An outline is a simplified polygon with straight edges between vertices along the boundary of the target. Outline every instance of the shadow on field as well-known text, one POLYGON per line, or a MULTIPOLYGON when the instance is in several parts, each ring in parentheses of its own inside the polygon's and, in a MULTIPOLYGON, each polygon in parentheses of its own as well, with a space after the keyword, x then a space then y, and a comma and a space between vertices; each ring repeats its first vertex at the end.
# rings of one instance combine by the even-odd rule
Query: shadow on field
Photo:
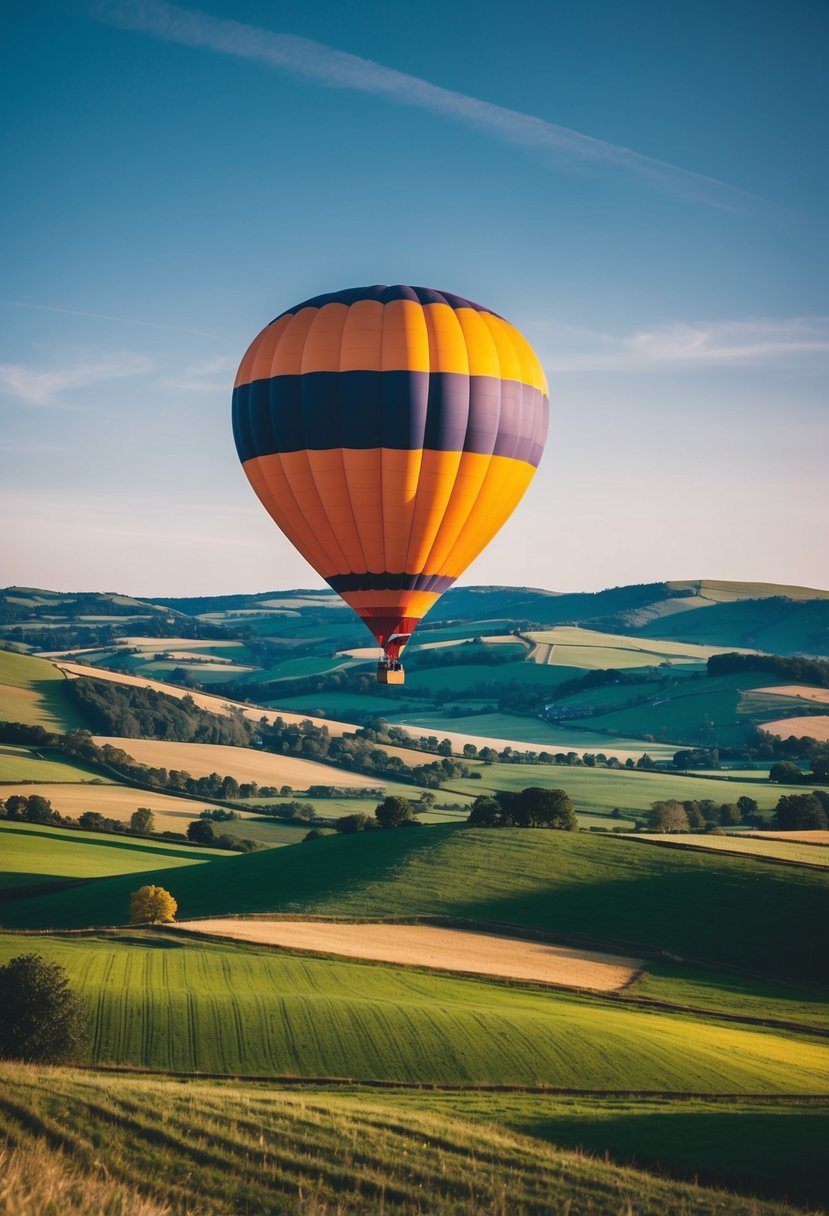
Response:
POLYGON ((601 1119, 586 1111, 536 1121, 520 1119, 520 1130, 563 1147, 582 1148, 603 1158, 607 1152, 616 1163, 663 1171, 673 1177, 795 1203, 826 1204, 829 1187, 825 1162, 825 1146, 829 1128, 829 1108, 748 1111, 738 1106, 732 1111, 713 1111, 701 1104, 694 1110, 666 1106, 645 1112, 602 1111, 601 1119))
MULTIPOLYGON (((46 840, 53 844, 60 843, 120 850, 131 852, 142 851, 152 856, 184 858, 190 851, 187 845, 169 846, 159 846, 153 841, 140 837, 124 837, 114 834, 107 834, 105 839, 96 838, 91 832, 88 836, 80 829, 70 829, 79 835, 61 837, 61 830, 50 829, 42 830, 15 822, 16 835, 36 837, 46 840)), ((201 850, 198 858, 208 861, 222 859, 203 856, 208 850, 201 850)))

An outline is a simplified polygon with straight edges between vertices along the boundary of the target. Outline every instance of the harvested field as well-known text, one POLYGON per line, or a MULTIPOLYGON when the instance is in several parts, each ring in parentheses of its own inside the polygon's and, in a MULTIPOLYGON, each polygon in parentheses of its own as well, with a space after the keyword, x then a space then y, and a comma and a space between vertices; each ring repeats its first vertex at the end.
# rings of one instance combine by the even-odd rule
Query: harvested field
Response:
POLYGON ((293 921, 266 921, 228 918, 191 921, 179 925, 181 929, 264 944, 398 964, 582 988, 598 991, 616 991, 630 982, 642 967, 640 960, 488 934, 419 925, 293 921))
POLYGON ((772 833, 754 832, 749 834, 756 839, 778 840, 799 842, 815 846, 829 846, 829 830, 805 830, 803 831, 780 831, 772 833))
POLYGON ((101 746, 107 744, 122 749, 141 764, 185 771, 194 777, 208 776, 213 773, 232 776, 239 782, 256 782, 261 785, 289 785, 296 789, 305 789, 314 784, 353 788, 376 788, 387 783, 378 777, 369 778, 353 772, 297 757, 280 755, 242 747, 101 736, 95 736, 94 741, 101 746))
POLYGON ((814 846, 821 842, 801 843, 808 836, 822 835, 829 838, 829 832, 805 833, 743 834, 737 835, 681 834, 650 833, 636 836, 637 840, 646 843, 667 843, 691 849, 710 850, 740 854, 755 858, 780 860, 829 870, 829 850, 814 846))
MULTIPOLYGON (((36 794, 48 799, 56 811, 74 818, 87 811, 93 811, 126 823, 137 807, 146 807, 156 813, 156 830, 185 831, 189 821, 197 818, 203 809, 216 809, 209 799, 187 799, 115 784, 81 783, 75 784, 59 783, 21 783, 3 784, 0 794, 4 799, 14 795, 28 796, 36 794)), ((232 823, 227 830, 234 831, 232 823)))
POLYGON ((829 742, 829 714, 813 716, 807 715, 780 719, 762 724, 762 731, 784 738, 792 736, 799 738, 806 736, 821 742, 829 742))

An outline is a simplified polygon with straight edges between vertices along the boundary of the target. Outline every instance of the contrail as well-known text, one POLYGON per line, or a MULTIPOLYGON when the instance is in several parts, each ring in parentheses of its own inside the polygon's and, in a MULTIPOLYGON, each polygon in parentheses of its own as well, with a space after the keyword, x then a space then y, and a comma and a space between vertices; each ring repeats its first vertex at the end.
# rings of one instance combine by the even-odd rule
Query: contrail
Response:
POLYGON ((666 190, 716 206, 732 205, 736 198, 748 199, 754 196, 718 180, 584 134, 546 120, 440 87, 420 78, 296 35, 278 33, 235 21, 219 19, 196 10, 190 10, 159 0, 97 0, 93 7, 94 16, 111 25, 142 32, 165 41, 257 61, 332 88, 339 88, 382 96, 395 103, 431 112, 474 127, 510 144, 522 146, 561 170, 576 164, 610 167, 647 179, 666 190))

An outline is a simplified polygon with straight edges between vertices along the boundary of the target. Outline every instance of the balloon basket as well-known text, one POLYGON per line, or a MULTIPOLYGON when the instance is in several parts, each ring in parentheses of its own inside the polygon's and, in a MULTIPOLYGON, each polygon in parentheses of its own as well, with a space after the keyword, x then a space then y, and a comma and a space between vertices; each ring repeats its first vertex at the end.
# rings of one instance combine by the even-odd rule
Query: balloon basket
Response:
POLYGON ((405 683, 405 674, 403 668, 399 663, 395 665, 388 665, 381 662, 377 668, 377 682, 381 684, 386 684, 401 685, 405 683))

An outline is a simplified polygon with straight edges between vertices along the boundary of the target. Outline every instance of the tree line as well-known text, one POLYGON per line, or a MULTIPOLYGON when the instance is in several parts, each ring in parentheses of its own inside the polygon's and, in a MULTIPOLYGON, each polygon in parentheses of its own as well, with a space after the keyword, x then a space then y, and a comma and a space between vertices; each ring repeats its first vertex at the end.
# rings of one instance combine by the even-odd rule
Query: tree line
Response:
POLYGON ((733 652, 710 655, 707 664, 708 675, 713 676, 754 671, 773 674, 789 682, 806 684, 819 687, 829 687, 829 662, 798 656, 785 656, 765 654, 742 654, 733 652))

